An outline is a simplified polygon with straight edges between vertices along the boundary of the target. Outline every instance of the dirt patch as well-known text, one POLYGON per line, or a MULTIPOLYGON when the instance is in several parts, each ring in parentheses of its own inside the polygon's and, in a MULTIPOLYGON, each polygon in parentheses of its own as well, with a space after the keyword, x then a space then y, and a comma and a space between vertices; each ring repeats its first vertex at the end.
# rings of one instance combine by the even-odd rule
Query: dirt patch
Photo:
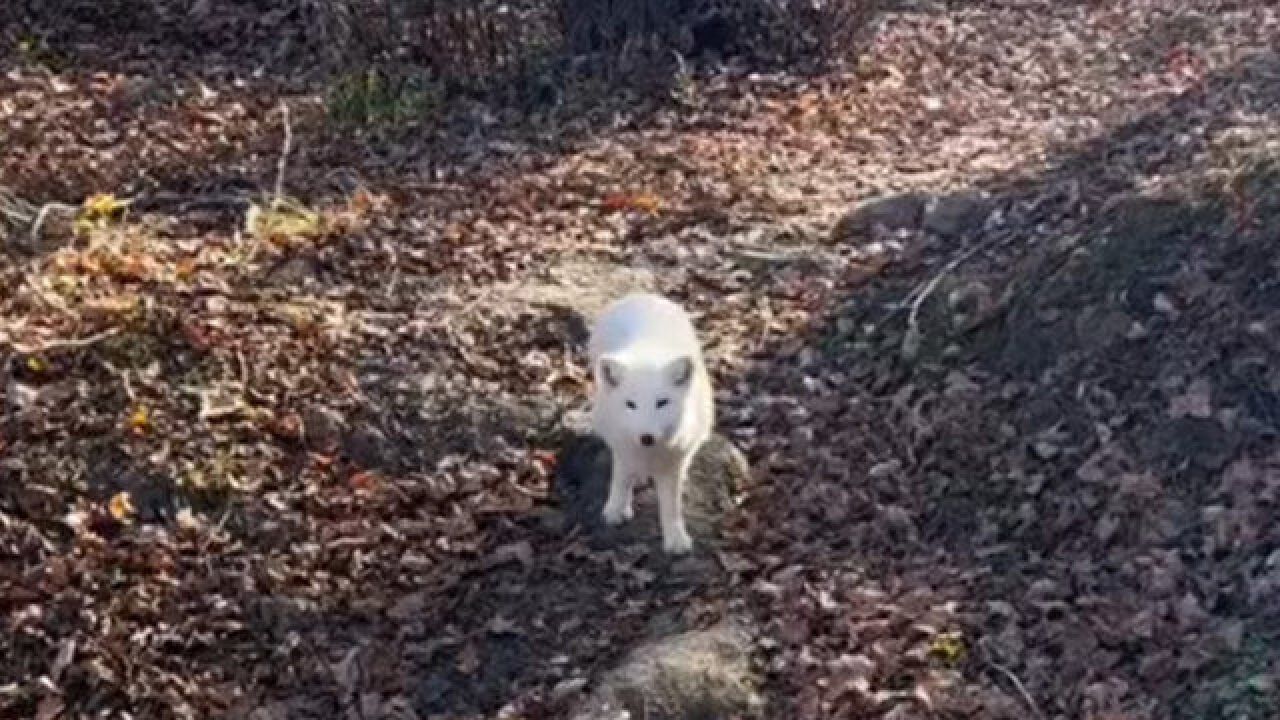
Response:
MULTIPOLYGON (((601 513, 608 491, 611 463, 608 446, 598 437, 589 435, 574 438, 560 454, 560 467, 553 490, 569 520, 588 530, 603 542, 611 544, 637 542, 653 543, 661 538, 652 486, 646 483, 637 488, 635 519, 612 529, 603 523, 601 513)), ((700 543, 717 543, 722 538, 718 525, 733 506, 734 499, 747 489, 750 479, 746 461, 741 452, 722 436, 714 435, 698 452, 691 467, 685 494, 686 519, 691 535, 700 543)))

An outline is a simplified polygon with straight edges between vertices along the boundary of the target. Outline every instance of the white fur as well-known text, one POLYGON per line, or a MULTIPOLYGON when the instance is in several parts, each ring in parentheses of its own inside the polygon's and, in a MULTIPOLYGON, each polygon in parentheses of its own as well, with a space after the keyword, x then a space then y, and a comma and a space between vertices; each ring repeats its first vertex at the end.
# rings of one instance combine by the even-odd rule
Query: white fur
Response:
POLYGON ((690 318, 679 305, 654 294, 633 294, 616 301, 602 313, 593 329, 588 348, 595 384, 592 412, 593 429, 610 447, 612 458, 612 478, 602 517, 613 526, 633 517, 632 496, 636 481, 652 477, 657 491, 664 551, 676 555, 692 550, 692 541, 685 527, 682 502, 683 489, 692 458, 711 433, 714 421, 713 395, 697 335, 690 318), (644 435, 653 436, 651 446, 641 443, 644 435))

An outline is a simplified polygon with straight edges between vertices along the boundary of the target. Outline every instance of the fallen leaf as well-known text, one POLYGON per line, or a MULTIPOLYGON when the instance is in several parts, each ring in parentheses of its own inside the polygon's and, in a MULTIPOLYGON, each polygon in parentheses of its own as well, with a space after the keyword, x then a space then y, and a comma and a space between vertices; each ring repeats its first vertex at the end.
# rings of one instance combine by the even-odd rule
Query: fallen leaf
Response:
POLYGON ((190 279, 195 274, 197 267, 196 260, 188 258, 180 261, 175 265, 174 270, 175 277, 180 280, 185 281, 190 279))
POLYGON ((474 643, 469 642, 460 650, 457 658, 456 665, 459 672, 469 676, 475 673, 480 665, 480 657, 478 649, 474 643))
POLYGON ((127 427, 134 435, 143 435, 150 431, 152 427, 152 419, 149 410, 144 406, 138 406, 131 413, 127 421, 127 427))
POLYGON ((1191 382, 1184 393, 1170 399, 1168 413, 1170 417, 1176 418, 1190 417, 1204 419, 1212 416, 1211 389, 1209 381, 1205 378, 1198 378, 1191 382))
POLYGON ((82 211, 88 216, 93 218, 114 216, 125 209, 127 203, 121 201, 112 194, 108 193, 100 193, 89 196, 85 199, 82 206, 82 211))
POLYGON ((551 694, 551 699, 555 702, 561 702, 570 697, 579 693, 586 688, 588 684, 588 680, 584 677, 579 676, 567 679, 560 682, 553 687, 551 694))
POLYGON ((281 246, 287 246, 294 238, 314 238, 324 231, 323 219, 318 213, 293 203, 278 203, 271 207, 254 204, 250 205, 245 222, 247 232, 254 237, 281 246))
POLYGON ((194 349, 203 351, 209 349, 212 345, 212 336, 204 327, 197 323, 193 322, 183 322, 180 327, 183 337, 194 349))
POLYGON ((378 472, 371 470, 364 470, 352 474, 348 479, 349 486, 355 491, 359 493, 367 493, 376 489, 380 483, 380 478, 378 472))
POLYGON ((427 594, 423 592, 416 592, 404 596, 387 610, 388 618, 399 621, 404 621, 422 613, 426 606, 427 594))
POLYGON ((557 462, 557 458, 555 453, 544 449, 535 449, 530 451, 531 457, 543 472, 547 472, 554 468, 557 462))
POLYGON ((633 209, 656 214, 659 210, 661 206, 661 200, 653 194, 644 193, 639 195, 632 197, 630 201, 630 207, 633 209))
POLYGON ((267 429, 279 438, 290 440, 298 440, 302 438, 304 425, 300 414, 296 412, 289 412, 278 416, 272 414, 267 423, 267 429))
POLYGON ((106 228, 113 222, 119 219, 129 204, 118 199, 112 194, 106 193, 99 193, 87 197, 83 202, 80 210, 74 222, 74 232, 79 235, 84 235, 93 231, 106 228))
POLYGON ((38 705, 35 720, 54 720, 60 716, 65 708, 65 704, 61 698, 51 695, 43 698, 38 705))
POLYGON ((127 282, 142 282, 152 278, 154 262, 149 258, 134 254, 129 254, 122 256, 112 256, 109 261, 104 263, 105 270, 115 279, 127 282))
POLYGON ((123 523, 127 523, 131 522, 136 511, 130 495, 127 491, 121 491, 112 496, 108 503, 108 510, 111 516, 117 521, 123 523))
POLYGON ((95 316, 108 320, 117 320, 133 315, 141 306, 141 299, 135 294, 123 294, 87 300, 84 304, 85 311, 91 316, 95 316))
POLYGON ((203 421, 217 421, 237 416, 247 409, 245 402, 239 397, 228 392, 216 389, 211 389, 200 392, 200 408, 198 414, 199 419, 203 421))
POLYGON ((359 660, 360 647, 354 647, 349 649, 341 661, 331 665, 334 678, 348 696, 354 692, 359 683, 362 669, 359 660))
POLYGON ((71 664, 74 659, 77 647, 77 644, 74 638, 66 638, 60 643, 58 653, 50 667, 49 672, 49 678, 55 685, 59 682, 63 673, 71 664))
POLYGON ((533 568, 533 550, 531 544, 527 541, 519 541, 519 542, 501 545, 488 555, 483 563, 484 569, 491 569, 512 562, 518 562, 527 571, 533 568))
POLYGON ((602 201, 602 208, 607 211, 614 212, 629 210, 641 211, 656 214, 661 206, 661 200, 655 195, 648 193, 633 194, 617 193, 606 196, 602 201))
POLYGON ((494 615, 486 627, 488 632, 494 635, 499 635, 518 634, 518 628, 514 622, 500 615, 494 615))
POLYGON ((948 667, 956 666, 966 655, 966 647, 962 636, 958 631, 938 634, 930 643, 929 654, 948 667))

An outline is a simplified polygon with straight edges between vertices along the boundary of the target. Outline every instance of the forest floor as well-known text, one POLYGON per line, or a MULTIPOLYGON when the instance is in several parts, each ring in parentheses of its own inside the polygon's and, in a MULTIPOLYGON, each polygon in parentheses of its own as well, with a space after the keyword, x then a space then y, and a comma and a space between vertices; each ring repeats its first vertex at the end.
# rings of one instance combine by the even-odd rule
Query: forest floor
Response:
POLYGON ((825 77, 729 73, 685 78, 672 98, 642 106, 514 118, 474 104, 430 132, 354 132, 335 122, 323 92, 136 37, 65 46, 56 72, 37 47, 8 48, 0 80, 0 350, 6 358, 0 454, 0 716, 13 717, 259 718, 563 717, 592 682, 640 642, 729 620, 746 625, 766 718, 1276 718, 1280 709, 1280 203, 1280 4, 1272 2, 976 0, 885 11, 855 72, 825 77), (717 390, 720 431, 749 458, 752 478, 692 559, 669 563, 653 541, 597 543, 564 515, 551 486, 558 453, 587 396, 581 339, 589 314, 626 287, 659 289, 696 312, 717 390), (297 200, 295 210, 272 210, 275 189, 297 200))

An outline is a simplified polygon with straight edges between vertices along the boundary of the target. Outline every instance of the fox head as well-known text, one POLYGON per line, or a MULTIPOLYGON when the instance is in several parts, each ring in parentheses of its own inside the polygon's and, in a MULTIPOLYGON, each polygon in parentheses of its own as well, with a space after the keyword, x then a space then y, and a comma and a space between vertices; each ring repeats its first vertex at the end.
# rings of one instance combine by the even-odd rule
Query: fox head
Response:
POLYGON ((608 418, 611 432, 624 441, 634 444, 640 448, 668 447, 675 444, 682 430, 692 394, 695 365, 692 357, 684 356, 655 362, 615 355, 607 355, 600 358, 596 366, 597 404, 608 418))

